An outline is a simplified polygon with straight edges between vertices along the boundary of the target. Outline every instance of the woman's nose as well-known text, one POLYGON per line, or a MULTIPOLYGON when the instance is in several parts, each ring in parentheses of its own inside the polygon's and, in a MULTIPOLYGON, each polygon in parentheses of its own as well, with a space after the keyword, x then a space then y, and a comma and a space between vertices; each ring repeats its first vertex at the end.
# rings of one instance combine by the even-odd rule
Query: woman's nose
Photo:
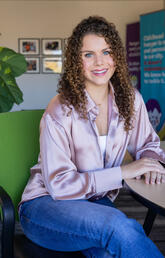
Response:
POLYGON ((101 55, 96 55, 95 58, 95 63, 96 65, 100 65, 103 64, 103 56, 101 55))

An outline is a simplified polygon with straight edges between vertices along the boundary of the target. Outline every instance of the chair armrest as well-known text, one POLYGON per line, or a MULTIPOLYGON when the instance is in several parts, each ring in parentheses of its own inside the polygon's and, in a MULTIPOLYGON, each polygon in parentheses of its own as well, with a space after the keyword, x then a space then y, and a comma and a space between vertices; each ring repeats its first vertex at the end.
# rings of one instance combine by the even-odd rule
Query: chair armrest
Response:
POLYGON ((2 236, 1 240, 2 250, 2 258, 13 258, 13 246, 14 238, 15 220, 15 213, 13 204, 11 199, 7 192, 0 186, 0 205, 2 209, 2 236))

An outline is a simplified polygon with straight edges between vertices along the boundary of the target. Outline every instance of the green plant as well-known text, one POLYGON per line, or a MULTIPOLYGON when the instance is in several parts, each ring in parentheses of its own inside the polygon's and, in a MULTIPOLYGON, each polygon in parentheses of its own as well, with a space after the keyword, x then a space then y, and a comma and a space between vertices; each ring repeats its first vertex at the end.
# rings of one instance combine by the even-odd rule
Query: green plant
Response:
POLYGON ((22 92, 19 88, 15 79, 15 77, 19 76, 25 72, 27 68, 27 63, 25 57, 21 54, 17 53, 11 49, 4 47, 0 47, 0 112, 5 112, 9 111, 12 107, 14 103, 19 104, 24 101, 23 100, 23 94, 22 92))

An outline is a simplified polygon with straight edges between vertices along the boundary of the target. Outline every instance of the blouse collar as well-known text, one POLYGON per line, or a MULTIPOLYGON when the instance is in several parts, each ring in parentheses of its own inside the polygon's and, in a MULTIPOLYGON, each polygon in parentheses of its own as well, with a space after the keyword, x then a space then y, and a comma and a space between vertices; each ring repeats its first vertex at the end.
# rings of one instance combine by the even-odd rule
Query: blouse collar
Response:
MULTIPOLYGON (((89 113, 92 120, 95 120, 97 116, 99 113, 99 109, 95 102, 93 100, 90 96, 86 89, 85 88, 85 92, 87 99, 87 113, 89 113)), ((112 105, 117 107, 115 100, 114 91, 114 89, 111 82, 109 82, 109 90, 110 88, 109 95, 109 103, 110 101, 109 105, 111 105, 112 107, 112 105)))

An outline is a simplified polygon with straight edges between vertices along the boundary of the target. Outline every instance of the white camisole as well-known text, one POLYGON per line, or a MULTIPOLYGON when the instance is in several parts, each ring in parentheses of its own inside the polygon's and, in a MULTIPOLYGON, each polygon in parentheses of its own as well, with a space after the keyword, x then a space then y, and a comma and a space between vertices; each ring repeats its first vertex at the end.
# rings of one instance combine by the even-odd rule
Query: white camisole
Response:
POLYGON ((105 136, 99 136, 98 139, 101 151, 103 158, 105 157, 106 143, 107 135, 103 135, 105 136))

